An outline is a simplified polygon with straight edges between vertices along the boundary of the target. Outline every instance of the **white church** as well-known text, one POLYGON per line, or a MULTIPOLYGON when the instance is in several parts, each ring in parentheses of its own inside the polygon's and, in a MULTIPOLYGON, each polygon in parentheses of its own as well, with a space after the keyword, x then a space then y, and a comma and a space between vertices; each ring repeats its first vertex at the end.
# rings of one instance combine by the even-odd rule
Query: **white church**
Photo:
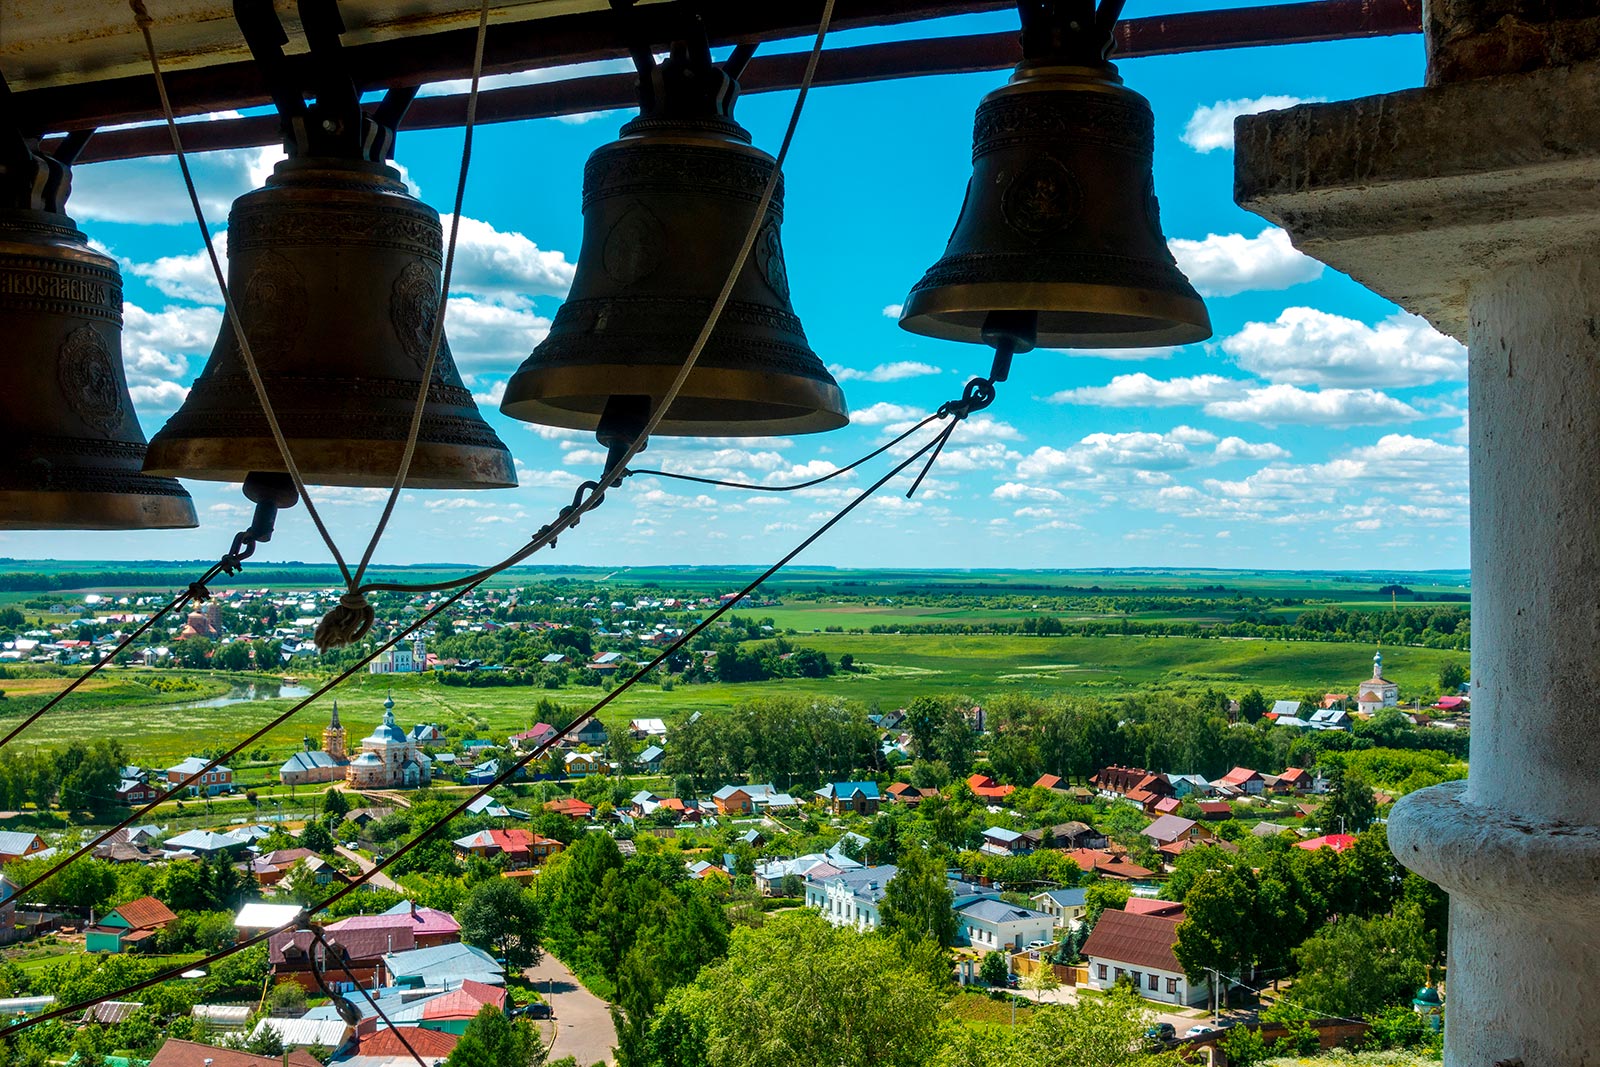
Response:
POLYGON ((1358 690, 1357 700, 1359 713, 1371 714, 1384 708, 1397 706, 1399 702, 1399 689, 1397 684, 1384 678, 1382 674, 1382 658, 1381 649, 1374 654, 1372 678, 1362 682, 1358 690))

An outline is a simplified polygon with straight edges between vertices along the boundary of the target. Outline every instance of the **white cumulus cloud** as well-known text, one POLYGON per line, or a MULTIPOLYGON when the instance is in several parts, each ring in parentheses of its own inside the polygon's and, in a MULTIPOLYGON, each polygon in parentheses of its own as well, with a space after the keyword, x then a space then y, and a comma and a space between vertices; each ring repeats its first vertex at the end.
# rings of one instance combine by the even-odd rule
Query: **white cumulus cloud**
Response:
POLYGON ((1050 403, 1110 407, 1138 407, 1193 406, 1240 395, 1249 383, 1212 374, 1163 380, 1139 372, 1115 376, 1106 386, 1086 386, 1057 392, 1048 397, 1050 403))
POLYGON ((828 366, 830 371, 838 381, 850 381, 855 380, 878 383, 893 382, 921 376, 936 375, 942 373, 941 369, 925 363, 910 361, 900 361, 878 365, 866 371, 834 364, 828 366))
POLYGON ((445 330, 455 362, 464 369, 480 370, 513 368, 519 365, 548 333, 551 320, 536 313, 528 302, 518 299, 494 300, 454 294, 449 301, 445 324, 445 330))
POLYGON ((1237 436, 1228 436, 1217 442, 1213 454, 1220 460, 1268 460, 1288 458, 1290 452, 1274 442, 1248 442, 1237 436))
POLYGON ((851 413, 850 420, 853 425, 872 426, 918 420, 925 413, 921 410, 910 406, 884 402, 878 402, 851 413))
POLYGON ((1399 388, 1466 378, 1466 349, 1456 341, 1437 332, 1422 318, 1400 311, 1371 326, 1357 320, 1307 307, 1289 307, 1274 322, 1253 322, 1221 342, 1222 349, 1244 368, 1278 383, 1399 388))
POLYGON ((1324 269, 1322 264, 1295 249, 1285 231, 1276 227, 1266 227, 1255 238, 1237 234, 1209 234, 1201 240, 1171 239, 1168 244, 1181 269, 1203 296, 1228 296, 1248 291, 1280 290, 1318 278, 1324 269))
POLYGON ((1338 389, 1306 390, 1284 383, 1250 389, 1242 398, 1215 401, 1205 405, 1204 412, 1214 417, 1266 425, 1311 424, 1341 427, 1366 424, 1381 424, 1415 420, 1422 414, 1404 402, 1374 389, 1338 389))
MULTIPOLYGON (((452 279, 452 290, 483 295, 527 296, 532 295, 565 295, 572 283, 575 267, 562 252, 543 249, 520 232, 500 230, 486 222, 463 215, 458 235, 452 279)), ((445 215, 442 220, 447 240, 453 221, 453 216, 445 215)))
POLYGON ((1304 98, 1287 95, 1267 95, 1255 98, 1225 100, 1198 107, 1189 119, 1181 136, 1184 143, 1199 152, 1206 153, 1220 149, 1232 149, 1234 120, 1240 116, 1287 108, 1310 102, 1317 102, 1322 98, 1304 98))

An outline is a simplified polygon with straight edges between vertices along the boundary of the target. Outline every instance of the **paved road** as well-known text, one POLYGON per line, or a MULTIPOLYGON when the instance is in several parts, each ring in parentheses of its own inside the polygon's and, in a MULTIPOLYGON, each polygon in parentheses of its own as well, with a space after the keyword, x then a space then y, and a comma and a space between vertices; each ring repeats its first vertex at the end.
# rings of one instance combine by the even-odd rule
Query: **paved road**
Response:
MULTIPOLYGON (((375 863, 353 850, 340 846, 336 846, 337 852, 342 856, 356 863, 362 872, 367 872, 374 867, 375 863)), ((381 872, 370 877, 365 884, 398 892, 404 892, 401 886, 396 883, 386 875, 381 872)))
MULTIPOLYGON (((554 1041, 547 1055, 551 1061, 574 1055, 580 1067, 613 1062, 613 1050, 617 1039, 607 1003, 586 990, 568 968, 547 951, 537 966, 524 972, 551 1004, 553 1012, 554 1041)), ((552 1023, 541 1023, 548 1040, 552 1023)))

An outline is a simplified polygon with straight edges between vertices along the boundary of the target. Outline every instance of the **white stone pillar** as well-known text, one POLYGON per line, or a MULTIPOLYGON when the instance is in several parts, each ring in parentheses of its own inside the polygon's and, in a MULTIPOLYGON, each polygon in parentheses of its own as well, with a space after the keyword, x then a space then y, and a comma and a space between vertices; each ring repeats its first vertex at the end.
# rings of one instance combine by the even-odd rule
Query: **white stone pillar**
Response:
POLYGON ((1600 1065, 1600 597, 1600 194, 1600 67, 1591 62, 1244 118, 1237 125, 1236 196, 1241 204, 1285 226, 1298 246, 1431 321, 1469 345, 1473 650, 1472 746, 1469 779, 1409 794, 1392 811, 1388 840, 1401 862, 1451 892, 1445 1047, 1446 1067, 1575 1067, 1600 1065))

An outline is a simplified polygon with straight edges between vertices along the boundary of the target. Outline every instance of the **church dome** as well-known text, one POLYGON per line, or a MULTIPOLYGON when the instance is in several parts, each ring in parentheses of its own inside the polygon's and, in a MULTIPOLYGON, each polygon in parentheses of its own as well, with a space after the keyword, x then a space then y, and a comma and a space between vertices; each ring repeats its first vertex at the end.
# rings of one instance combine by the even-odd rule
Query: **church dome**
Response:
POLYGON ((396 724, 393 711, 394 703, 391 697, 385 700, 385 715, 382 723, 374 732, 361 743, 365 745, 403 745, 407 743, 407 738, 404 732, 400 730, 396 724))

